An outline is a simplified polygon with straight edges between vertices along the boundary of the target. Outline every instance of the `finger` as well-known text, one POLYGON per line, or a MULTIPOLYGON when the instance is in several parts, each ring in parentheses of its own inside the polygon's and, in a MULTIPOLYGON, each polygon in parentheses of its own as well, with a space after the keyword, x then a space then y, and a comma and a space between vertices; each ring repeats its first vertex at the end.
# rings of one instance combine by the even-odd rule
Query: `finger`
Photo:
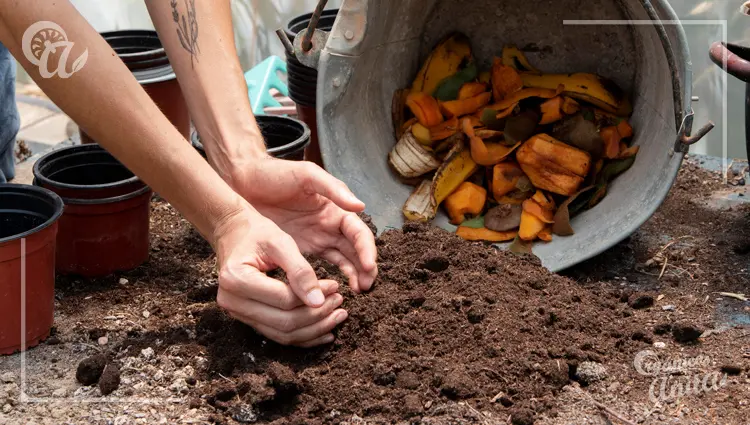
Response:
POLYGON ((340 245, 340 251, 356 265, 358 265, 359 277, 359 286, 364 291, 370 290, 377 276, 377 251, 373 234, 367 226, 359 217, 354 214, 347 214, 342 221, 341 230, 349 243, 340 245))
POLYGON ((304 348, 310 348, 332 343, 335 339, 333 334, 330 333, 311 341, 299 344, 297 346, 304 348))
POLYGON ((307 167, 307 181, 310 185, 311 192, 321 195, 329 199, 341 208, 351 212, 359 212, 364 211, 365 204, 354 195, 344 183, 331 175, 315 164, 308 163, 307 167))
POLYGON ((273 340, 283 345, 300 345, 317 339, 331 332, 337 326, 348 318, 348 313, 342 309, 338 309, 322 320, 312 325, 290 332, 282 332, 261 323, 250 324, 259 331, 273 340))
MULTIPOLYGON (((254 268, 247 265, 223 269, 219 277, 220 295, 225 291, 234 296, 244 299, 253 299, 273 307, 285 310, 290 310, 306 304, 294 293, 290 286, 278 280, 271 278, 254 268)), ((326 296, 338 292, 339 283, 332 280, 320 280, 321 289, 326 296)), ((221 305, 221 299, 217 299, 221 305)))
POLYGON ((332 294, 326 301, 322 307, 314 308, 302 306, 290 311, 281 310, 253 300, 234 298, 226 302, 224 308, 235 318, 243 322, 262 324, 283 333, 291 333, 299 329, 304 328, 324 320, 336 309, 342 305, 343 297, 339 294, 332 294))
POLYGON ((325 260, 339 267, 341 271, 349 280, 349 285, 354 292, 359 293, 360 291, 358 271, 356 269, 355 265, 343 255, 340 251, 333 249, 328 249, 321 254, 321 257, 325 260))
POLYGON ((283 237, 276 238, 272 241, 264 244, 263 249, 264 253, 269 256, 271 261, 275 263, 285 271, 292 290, 305 304, 311 307, 319 307, 325 302, 325 297, 315 273, 312 267, 302 255, 297 245, 291 236, 283 234, 283 237))

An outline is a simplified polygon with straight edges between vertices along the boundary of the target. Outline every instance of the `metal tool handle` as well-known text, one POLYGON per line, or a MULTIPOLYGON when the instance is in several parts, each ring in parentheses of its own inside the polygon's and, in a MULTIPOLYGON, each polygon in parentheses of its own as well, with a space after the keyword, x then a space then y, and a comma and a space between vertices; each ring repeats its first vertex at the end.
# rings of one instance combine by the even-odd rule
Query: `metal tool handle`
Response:
POLYGON ((305 33, 302 42, 302 48, 305 53, 311 50, 313 46, 312 42, 312 38, 328 0, 319 0, 319 1, 313 13, 306 32, 305 33))

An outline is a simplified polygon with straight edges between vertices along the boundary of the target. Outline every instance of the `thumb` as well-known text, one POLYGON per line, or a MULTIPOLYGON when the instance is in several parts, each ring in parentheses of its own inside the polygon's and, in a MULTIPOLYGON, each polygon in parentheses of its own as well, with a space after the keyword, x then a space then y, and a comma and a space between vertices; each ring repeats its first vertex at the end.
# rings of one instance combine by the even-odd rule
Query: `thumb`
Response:
POLYGON ((344 210, 351 212, 359 212, 364 211, 365 204, 352 193, 345 183, 330 174, 315 164, 310 163, 308 175, 308 182, 312 187, 313 191, 327 198, 344 210))
POLYGON ((326 298, 321 286, 313 269, 301 253, 297 245, 291 236, 284 234, 282 237, 276 238, 266 247, 266 253, 271 261, 280 267, 285 271, 290 284, 290 287, 297 297, 309 307, 317 308, 323 305, 326 298))

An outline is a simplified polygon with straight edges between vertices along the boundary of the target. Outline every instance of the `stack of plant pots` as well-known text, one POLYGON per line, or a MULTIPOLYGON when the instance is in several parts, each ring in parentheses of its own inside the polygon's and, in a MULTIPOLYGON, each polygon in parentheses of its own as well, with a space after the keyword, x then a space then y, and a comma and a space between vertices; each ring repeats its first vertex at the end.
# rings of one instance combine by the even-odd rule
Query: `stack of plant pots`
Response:
POLYGON ((58 273, 79 275, 85 277, 97 277, 134 268, 146 261, 149 255, 149 220, 151 189, 111 155, 96 143, 64 148, 50 153, 39 159, 33 168, 34 184, 54 192, 61 197, 65 205, 65 211, 60 220, 57 239, 56 268, 58 273))
MULTIPOLYGON (((267 153, 275 158, 298 161, 305 160, 306 148, 310 146, 311 136, 311 130, 304 122, 288 117, 268 115, 254 116, 266 144, 267 153)), ((203 157, 207 157, 205 150, 199 136, 196 131, 192 137, 193 144, 203 157)))
POLYGON ((35 346, 49 336, 53 321, 55 274, 55 258, 56 236, 58 232, 58 220, 63 213, 63 200, 49 190, 28 185, 0 184, 0 355, 7 355, 35 346))
MULTIPOLYGON (((137 80, 164 114, 188 141, 190 136, 190 118, 187 105, 173 70, 156 32, 148 30, 125 30, 100 33, 115 51, 119 57, 132 72, 137 80)), ((97 143, 80 129, 80 136, 82 144, 97 143)))
MULTIPOLYGON (((305 159, 314 162, 322 167, 323 165, 318 142, 316 113, 317 81, 318 74, 316 69, 302 65, 293 54, 286 52, 289 96, 296 104, 298 117, 311 128, 311 142, 305 153, 305 159)), ((293 41, 298 33, 307 28, 312 17, 312 12, 291 19, 286 25, 285 32, 288 38, 293 41)), ((338 13, 338 9, 330 9, 322 13, 317 29, 329 32, 332 28, 338 13)))

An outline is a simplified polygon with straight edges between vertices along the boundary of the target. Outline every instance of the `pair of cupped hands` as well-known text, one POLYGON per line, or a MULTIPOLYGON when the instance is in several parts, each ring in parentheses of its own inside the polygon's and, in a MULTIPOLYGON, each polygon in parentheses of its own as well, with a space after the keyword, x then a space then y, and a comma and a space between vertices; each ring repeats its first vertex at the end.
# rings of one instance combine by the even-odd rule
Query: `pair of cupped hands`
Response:
POLYGON ((339 291, 339 283, 331 280, 318 280, 315 271, 302 254, 310 254, 320 257, 339 267, 355 293, 370 290, 377 275, 377 256, 374 235, 358 215, 366 207, 344 184, 313 163, 290 161, 266 157, 233 173, 227 183, 248 202, 243 210, 230 215, 221 225, 214 238, 219 268, 218 304, 233 317, 253 327, 256 331, 281 344, 308 347, 330 343, 334 340, 333 329, 348 318, 347 311, 341 308, 343 298, 339 291), (265 273, 278 268, 285 270, 289 285, 270 277, 265 273))

